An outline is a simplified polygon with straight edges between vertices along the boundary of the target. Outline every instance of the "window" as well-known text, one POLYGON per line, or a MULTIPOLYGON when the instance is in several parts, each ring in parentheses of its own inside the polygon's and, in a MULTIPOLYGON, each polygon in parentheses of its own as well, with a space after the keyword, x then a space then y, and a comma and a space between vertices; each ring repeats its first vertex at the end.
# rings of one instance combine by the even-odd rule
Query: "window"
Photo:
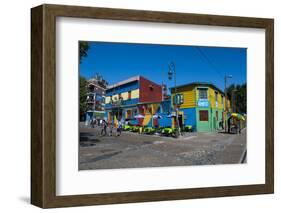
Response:
POLYGON ((216 111, 216 119, 218 122, 218 111, 216 111))
POLYGON ((208 99, 207 92, 207 88, 198 88, 198 91, 199 99, 208 99))
POLYGON ((199 120, 202 121, 208 121, 208 110, 200 110, 199 113, 199 120))
POLYGON ((218 102, 218 92, 215 92, 215 101, 218 102))

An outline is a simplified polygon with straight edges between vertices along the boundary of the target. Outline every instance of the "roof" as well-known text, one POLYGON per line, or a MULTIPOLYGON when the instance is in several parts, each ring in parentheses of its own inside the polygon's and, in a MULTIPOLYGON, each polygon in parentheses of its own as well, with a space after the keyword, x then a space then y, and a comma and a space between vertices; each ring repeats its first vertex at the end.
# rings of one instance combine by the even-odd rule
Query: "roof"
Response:
POLYGON ((122 85, 136 81, 139 81, 141 78, 146 80, 152 83, 160 86, 160 85, 140 75, 136 76, 134 76, 125 80, 118 82, 114 84, 108 86, 107 89, 108 90, 122 85))
POLYGON ((140 76, 138 75, 139 76, 135 76, 125 80, 119 82, 108 86, 107 89, 111 89, 118 86, 129 83, 140 80, 140 76))
MULTIPOLYGON (((184 84, 176 86, 177 89, 189 86, 206 86, 211 87, 223 94, 225 93, 219 88, 212 83, 210 82, 192 82, 190 83, 184 84)), ((171 87, 169 88, 171 91, 175 89, 175 87, 171 87)))

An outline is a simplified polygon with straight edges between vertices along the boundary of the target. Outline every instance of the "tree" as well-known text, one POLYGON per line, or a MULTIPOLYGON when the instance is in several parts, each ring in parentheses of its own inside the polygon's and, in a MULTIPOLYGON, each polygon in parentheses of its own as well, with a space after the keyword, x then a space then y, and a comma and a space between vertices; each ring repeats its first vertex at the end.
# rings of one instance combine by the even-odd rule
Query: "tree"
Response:
POLYGON ((80 63, 82 62, 82 58, 85 57, 89 56, 88 55, 88 51, 90 47, 88 42, 84 41, 80 41, 79 44, 79 59, 80 63))
POLYGON ((247 84, 246 83, 239 85, 240 84, 235 85, 235 84, 230 85, 227 89, 227 95, 229 100, 232 100, 233 103, 232 103, 235 109, 234 110, 239 113, 247 113, 247 84))
POLYGON ((87 81, 84 77, 80 76, 79 77, 79 106, 80 116, 84 115, 86 113, 87 109, 86 98, 87 100, 87 81))

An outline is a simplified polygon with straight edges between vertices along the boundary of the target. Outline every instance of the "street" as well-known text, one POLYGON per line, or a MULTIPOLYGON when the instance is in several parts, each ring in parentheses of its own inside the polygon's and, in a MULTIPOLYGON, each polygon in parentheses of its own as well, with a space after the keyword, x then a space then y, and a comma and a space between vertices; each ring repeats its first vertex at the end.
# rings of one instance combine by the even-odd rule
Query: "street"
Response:
POLYGON ((246 129, 243 129, 241 134, 228 134, 223 132, 199 133, 186 133, 180 138, 176 138, 153 135, 147 135, 129 132, 122 132, 121 136, 100 136, 100 127, 91 128, 80 125, 79 160, 79 170, 100 169, 136 168, 151 167, 183 166, 194 165, 204 165, 227 164, 246 163, 246 129))

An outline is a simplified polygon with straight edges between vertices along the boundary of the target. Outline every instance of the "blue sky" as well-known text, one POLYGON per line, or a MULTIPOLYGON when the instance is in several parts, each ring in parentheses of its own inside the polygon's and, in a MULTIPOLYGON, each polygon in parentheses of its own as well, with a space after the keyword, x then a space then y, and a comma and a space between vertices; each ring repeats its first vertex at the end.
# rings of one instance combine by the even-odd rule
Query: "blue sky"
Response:
POLYGON ((166 45, 150 44, 115 43, 107 42, 90 42, 90 48, 88 52, 88 56, 82 59, 80 66, 80 74, 86 78, 91 78, 96 73, 100 74, 111 84, 121 81, 136 75, 141 75, 159 84, 164 83, 170 87, 174 86, 174 81, 168 80, 168 65, 172 60, 176 66, 177 81, 177 85, 185 84, 196 81, 203 82, 211 82, 223 90, 224 86, 224 74, 232 75, 232 79, 228 79, 228 84, 241 84, 246 82, 246 66, 247 48, 215 47, 189 46, 166 45))

